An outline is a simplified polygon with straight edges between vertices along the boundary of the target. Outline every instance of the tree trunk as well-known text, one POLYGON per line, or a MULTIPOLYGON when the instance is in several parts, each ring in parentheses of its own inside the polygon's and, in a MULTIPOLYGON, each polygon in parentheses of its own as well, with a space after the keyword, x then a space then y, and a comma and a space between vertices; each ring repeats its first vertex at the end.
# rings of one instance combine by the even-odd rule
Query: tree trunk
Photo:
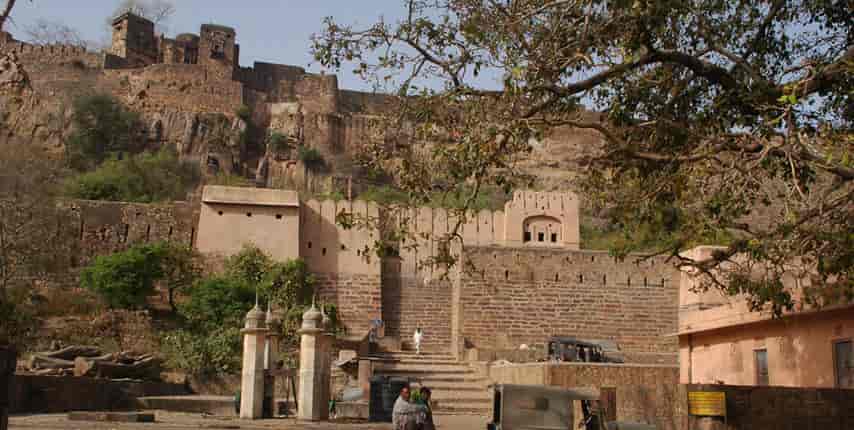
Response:
POLYGON ((74 362, 74 375, 114 379, 121 379, 125 378, 136 379, 158 379, 160 371, 160 362, 154 357, 149 357, 131 364, 123 364, 107 361, 99 360, 83 357, 78 357, 74 362))
POLYGON ((93 357, 101 354, 101 350, 95 347, 74 345, 73 346, 69 346, 56 351, 42 352, 37 354, 43 357, 54 358, 66 360, 73 360, 78 357, 93 357))
POLYGON ((27 365, 30 370, 45 369, 70 369, 74 367, 74 363, 73 361, 56 358, 46 357, 35 353, 28 361, 27 365))

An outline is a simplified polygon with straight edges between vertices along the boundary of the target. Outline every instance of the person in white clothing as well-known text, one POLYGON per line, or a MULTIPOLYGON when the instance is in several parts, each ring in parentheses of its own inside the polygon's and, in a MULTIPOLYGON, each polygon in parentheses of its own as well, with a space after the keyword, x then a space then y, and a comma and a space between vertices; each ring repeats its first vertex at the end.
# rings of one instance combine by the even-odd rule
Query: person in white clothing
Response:
POLYGON ((422 331, 420 327, 417 327, 413 335, 413 341, 415 345, 416 350, 416 354, 420 354, 423 335, 422 331))

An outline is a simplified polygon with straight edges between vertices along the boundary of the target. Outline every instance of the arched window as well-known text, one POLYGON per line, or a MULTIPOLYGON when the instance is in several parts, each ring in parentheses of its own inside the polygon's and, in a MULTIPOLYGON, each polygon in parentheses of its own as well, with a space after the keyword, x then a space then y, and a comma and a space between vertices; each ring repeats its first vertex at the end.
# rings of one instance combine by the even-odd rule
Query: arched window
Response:
POLYGON ((542 215, 528 217, 523 224, 523 242, 541 245, 555 245, 560 243, 561 229, 561 221, 553 217, 542 215))

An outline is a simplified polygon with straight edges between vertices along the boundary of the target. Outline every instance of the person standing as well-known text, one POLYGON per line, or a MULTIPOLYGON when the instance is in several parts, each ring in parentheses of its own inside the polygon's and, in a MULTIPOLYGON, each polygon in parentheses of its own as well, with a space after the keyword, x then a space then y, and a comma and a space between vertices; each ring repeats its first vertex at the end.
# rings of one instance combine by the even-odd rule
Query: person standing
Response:
POLYGON ((420 327, 417 327, 413 335, 413 340, 416 350, 416 354, 420 355, 421 349, 421 345, 423 337, 423 333, 420 327))
POLYGON ((392 418, 393 430, 417 430, 417 416, 423 407, 414 404, 410 402, 410 389, 408 386, 404 386, 401 390, 400 394, 394 404, 392 418))
POLYGON ((435 425, 433 421, 431 402, 431 390, 427 387, 420 387, 420 397, 418 403, 423 409, 420 416, 419 414, 418 430, 435 430, 435 425))

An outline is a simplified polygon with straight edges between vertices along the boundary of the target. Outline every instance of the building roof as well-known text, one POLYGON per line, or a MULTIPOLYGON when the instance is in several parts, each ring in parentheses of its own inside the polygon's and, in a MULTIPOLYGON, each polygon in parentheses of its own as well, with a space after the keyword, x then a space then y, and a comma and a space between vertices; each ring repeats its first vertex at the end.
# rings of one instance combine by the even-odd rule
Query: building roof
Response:
POLYGON ((203 191, 202 202, 208 204, 244 205, 259 206, 288 207, 299 207, 299 198, 296 191, 257 188, 218 186, 205 186, 203 191))

